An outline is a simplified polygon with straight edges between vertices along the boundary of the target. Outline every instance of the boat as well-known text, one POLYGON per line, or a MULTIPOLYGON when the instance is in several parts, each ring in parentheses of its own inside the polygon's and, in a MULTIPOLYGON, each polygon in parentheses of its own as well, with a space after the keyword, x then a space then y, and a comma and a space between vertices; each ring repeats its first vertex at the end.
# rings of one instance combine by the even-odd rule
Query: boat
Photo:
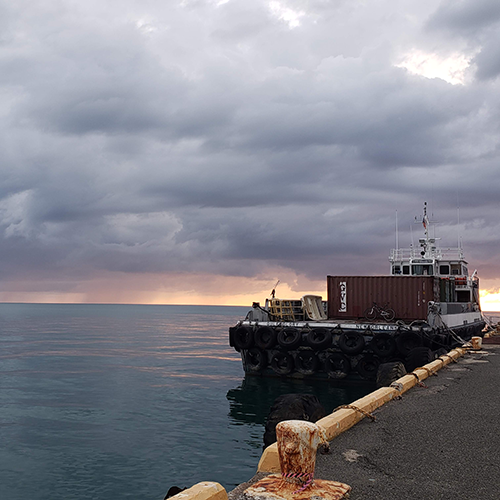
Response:
POLYGON ((479 281, 476 270, 470 275, 462 247, 441 249, 437 244, 437 238, 431 236, 426 204, 424 204, 422 222, 424 234, 418 245, 403 249, 395 248, 389 253, 390 273, 385 276, 327 276, 327 301, 316 295, 306 295, 297 299, 277 299, 275 288, 263 306, 255 301, 245 317, 229 329, 229 345, 241 354, 244 371, 247 375, 338 380, 354 376, 379 383, 388 372, 402 374, 424 365, 455 347, 462 345, 475 336, 482 336, 485 325, 479 302, 479 281))

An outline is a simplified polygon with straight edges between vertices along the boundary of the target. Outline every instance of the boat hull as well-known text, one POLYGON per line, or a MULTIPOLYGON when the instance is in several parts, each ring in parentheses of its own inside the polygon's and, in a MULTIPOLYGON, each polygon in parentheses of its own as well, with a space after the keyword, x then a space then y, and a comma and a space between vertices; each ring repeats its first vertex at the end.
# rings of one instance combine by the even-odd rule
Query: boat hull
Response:
POLYGON ((474 318, 468 318, 467 322, 451 327, 445 325, 432 327, 425 321, 416 321, 409 325, 398 322, 391 323, 363 321, 339 322, 330 320, 318 322, 285 322, 244 320, 229 329, 230 345, 240 352, 245 373, 253 376, 340 380, 347 378, 360 378, 375 381, 380 364, 401 361, 409 372, 427 362, 476 336, 481 336, 486 322, 476 314, 474 318))

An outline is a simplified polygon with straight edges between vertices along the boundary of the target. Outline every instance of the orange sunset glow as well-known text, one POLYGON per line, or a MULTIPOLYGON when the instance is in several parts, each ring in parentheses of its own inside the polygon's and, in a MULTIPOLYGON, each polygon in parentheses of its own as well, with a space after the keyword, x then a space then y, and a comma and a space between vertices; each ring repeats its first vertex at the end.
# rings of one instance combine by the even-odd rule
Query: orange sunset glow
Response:
MULTIPOLYGON (((174 275, 122 273, 104 273, 99 276, 73 285, 70 290, 63 292, 57 291, 56 286, 60 287, 60 283, 54 283, 51 291, 50 283, 23 282, 11 284, 9 291, 0 292, 0 302, 67 303, 166 304, 219 305, 249 306, 254 302, 264 302, 277 282, 278 278, 259 277, 255 278, 241 277, 230 277, 211 275, 188 275, 178 274, 174 275)), ((305 294, 314 294, 326 297, 326 281, 312 281, 288 271, 280 273, 281 280, 276 290, 277 296, 288 298, 300 297, 305 294)))
MULTIPOLYGON (((100 276, 72 285, 70 290, 63 292, 56 290, 60 283, 54 283, 52 287, 44 282, 20 282, 11 284, 8 291, 0 292, 0 302, 67 303, 94 303, 215 305, 250 306, 254 302, 264 303, 269 296, 278 279, 265 277, 232 277, 212 275, 191 275, 177 274, 173 275, 120 273, 102 273, 100 276)), ((307 294, 319 295, 326 299, 326 280, 309 280, 290 271, 282 270, 279 275, 280 282, 276 290, 276 297, 292 299, 307 294)), ((482 311, 493 312, 500 312, 500 288, 491 286, 479 292, 482 311)))
POLYGON ((480 301, 482 310, 488 312, 500 312, 500 290, 492 292, 485 290, 480 292, 480 301))

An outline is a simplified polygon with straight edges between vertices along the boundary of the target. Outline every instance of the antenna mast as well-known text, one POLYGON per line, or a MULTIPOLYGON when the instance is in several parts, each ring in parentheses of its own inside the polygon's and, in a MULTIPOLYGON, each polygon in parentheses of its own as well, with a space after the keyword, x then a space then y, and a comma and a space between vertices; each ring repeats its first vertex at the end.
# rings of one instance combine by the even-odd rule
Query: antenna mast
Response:
POLYGON ((398 244, 398 213, 396 209, 396 252, 397 252, 399 247, 398 244))
POLYGON ((427 242, 428 240, 428 232, 429 220, 427 214, 427 202, 424 202, 424 207, 423 218, 422 222, 424 227, 424 231, 426 239, 427 242))

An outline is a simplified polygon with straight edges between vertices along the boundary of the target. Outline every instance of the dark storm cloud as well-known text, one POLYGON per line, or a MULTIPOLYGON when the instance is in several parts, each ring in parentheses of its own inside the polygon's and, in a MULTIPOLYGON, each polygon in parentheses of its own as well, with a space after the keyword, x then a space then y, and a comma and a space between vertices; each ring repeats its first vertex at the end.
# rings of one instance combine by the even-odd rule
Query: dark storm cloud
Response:
POLYGON ((303 1, 274 2, 207 1, 169 3, 150 1, 140 5, 133 1, 80 4, 0 2, 2 33, 0 43, 0 226, 2 233, 0 264, 4 278, 14 280, 31 276, 82 279, 96 271, 159 273, 190 272, 252 277, 276 269, 289 269, 316 280, 328 273, 386 273, 388 252, 394 241, 396 209, 400 223, 400 242, 410 243, 413 220, 425 200, 430 201, 443 224, 439 229, 453 245, 456 204, 460 204, 464 233, 474 237, 464 241, 495 278, 500 278, 495 261, 497 239, 499 130, 498 45, 493 28, 500 19, 496 3, 442 3, 431 11, 416 1, 374 3, 303 1), (443 60, 460 49, 477 69, 475 76, 466 72, 463 84, 453 85, 439 76, 425 77, 418 67, 398 64, 416 49, 443 60))

